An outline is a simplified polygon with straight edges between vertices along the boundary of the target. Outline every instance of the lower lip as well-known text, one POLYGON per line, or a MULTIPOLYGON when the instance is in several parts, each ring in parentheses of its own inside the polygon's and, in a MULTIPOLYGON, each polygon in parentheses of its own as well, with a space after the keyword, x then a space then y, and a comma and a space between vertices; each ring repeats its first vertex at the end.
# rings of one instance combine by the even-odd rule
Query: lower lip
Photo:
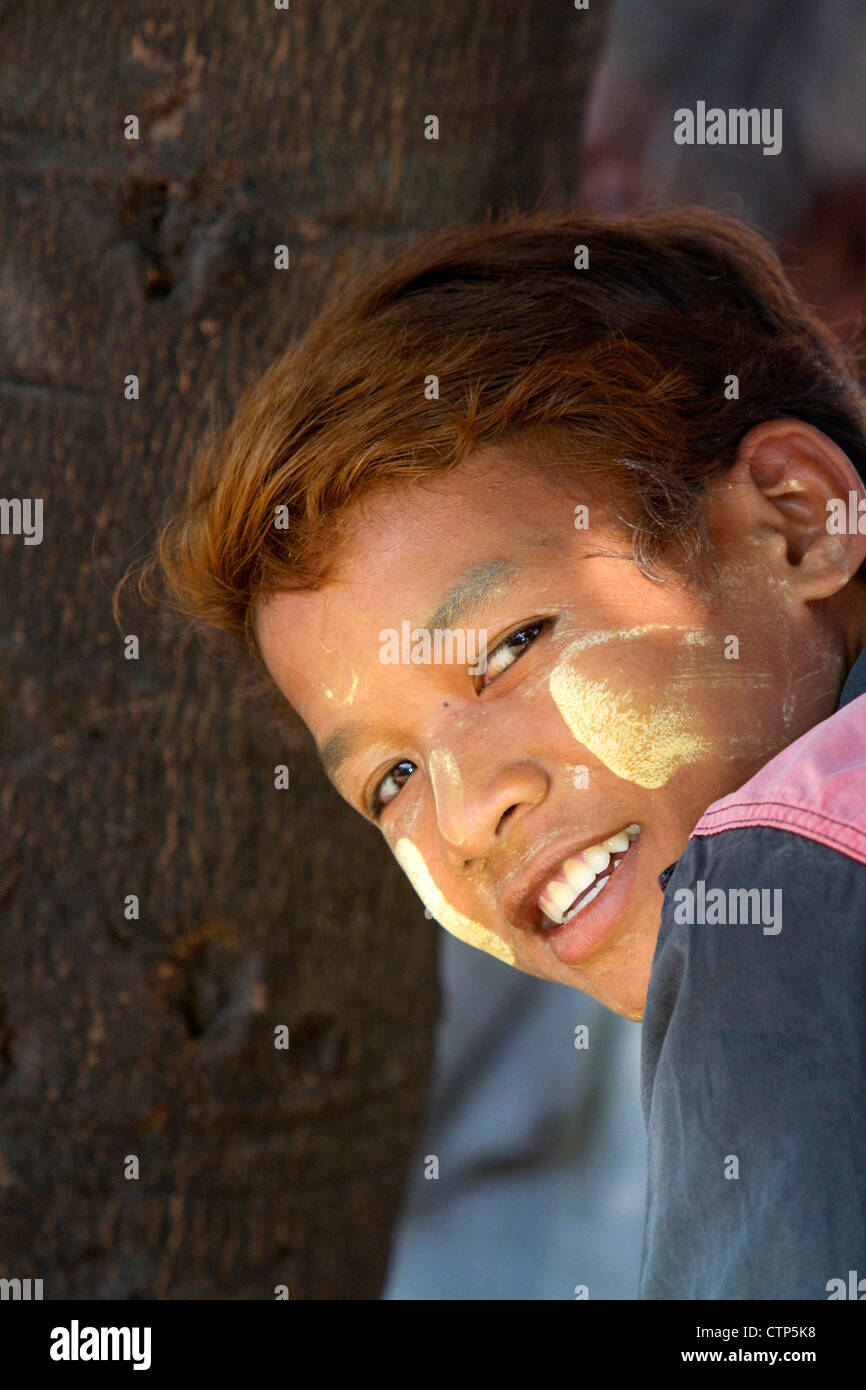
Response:
POLYGON ((570 965, 579 963, 605 943, 617 926, 636 877, 639 854, 639 836, 632 844, 603 889, 575 918, 559 927, 539 928, 539 934, 560 962, 570 965))

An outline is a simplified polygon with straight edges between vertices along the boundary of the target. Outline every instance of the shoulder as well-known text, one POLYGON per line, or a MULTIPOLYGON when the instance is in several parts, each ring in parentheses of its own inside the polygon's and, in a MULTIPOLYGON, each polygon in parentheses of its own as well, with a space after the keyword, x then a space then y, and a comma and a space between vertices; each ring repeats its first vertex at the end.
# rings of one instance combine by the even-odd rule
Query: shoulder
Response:
POLYGON ((866 948, 866 694, 850 702, 779 753, 738 790, 711 805, 698 822, 682 855, 666 877, 661 925, 653 974, 659 985, 664 957, 668 975, 682 976, 688 968, 699 968, 719 985, 718 969, 735 990, 752 970, 773 970, 777 988, 793 988, 799 979, 803 985, 822 962, 834 965, 833 977, 844 962, 859 963, 866 948))
POLYGON ((684 851, 666 877, 659 932, 644 1019, 646 1039, 661 1042, 675 1012, 679 1028, 697 1016, 703 1025, 746 1026, 750 1018, 760 1032, 780 1028, 796 1008, 844 1011, 856 994, 866 1012, 866 695, 853 700, 781 752, 736 792, 714 803, 699 820, 684 851))
POLYGON ((866 862, 799 833, 759 824, 693 838, 676 864, 666 886, 644 1020, 646 1040, 657 1030, 663 1035, 674 1021, 680 1033, 698 1032, 704 1040, 718 1028, 752 1033, 752 1041, 798 1029, 804 1016, 829 1022, 841 1014, 860 1031, 866 1022, 866 862))
POLYGON ((764 826, 787 831, 839 851, 866 865, 866 694, 849 702, 771 759, 756 775, 735 792, 712 804, 697 823, 691 837, 716 836, 727 830, 764 826))
POLYGON ((786 749, 738 791, 709 807, 667 878, 642 1032, 642 1097, 649 1138, 648 1210, 641 1297, 825 1297, 827 1276, 847 1268, 866 1235, 861 1158, 866 1143, 866 827, 862 802, 866 793, 866 700, 860 697, 786 749), (831 1181, 827 1158, 827 1135, 835 1136, 831 1181), (736 1182, 727 1168, 737 1158, 736 1182))
POLYGON ((760 825, 692 839, 668 883, 641 1036, 641 1096, 648 1132, 649 1176, 643 1297, 717 1298, 824 1297, 827 1278, 849 1268, 866 1235, 862 1156, 866 1149, 866 863, 797 834, 760 825))

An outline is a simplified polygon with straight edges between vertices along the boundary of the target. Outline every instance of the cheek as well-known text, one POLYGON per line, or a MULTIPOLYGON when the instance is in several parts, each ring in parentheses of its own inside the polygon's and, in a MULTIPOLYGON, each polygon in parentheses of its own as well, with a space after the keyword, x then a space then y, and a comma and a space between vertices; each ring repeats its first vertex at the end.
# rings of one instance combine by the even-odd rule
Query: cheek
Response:
POLYGON ((687 679, 679 691, 674 683, 666 689, 655 684, 643 693, 614 688, 606 679, 591 679, 574 665, 567 654, 552 671, 548 684, 550 695, 573 737, 620 778, 647 789, 660 789, 682 768, 712 754, 714 742, 699 731, 686 702, 694 683, 687 679))
POLYGON ((451 905, 433 880, 421 853, 412 841, 405 837, 398 840, 393 850, 395 857, 423 902, 436 920, 453 935, 467 944, 488 953, 510 965, 516 965, 515 957, 509 947, 499 938, 480 923, 468 917, 451 905))

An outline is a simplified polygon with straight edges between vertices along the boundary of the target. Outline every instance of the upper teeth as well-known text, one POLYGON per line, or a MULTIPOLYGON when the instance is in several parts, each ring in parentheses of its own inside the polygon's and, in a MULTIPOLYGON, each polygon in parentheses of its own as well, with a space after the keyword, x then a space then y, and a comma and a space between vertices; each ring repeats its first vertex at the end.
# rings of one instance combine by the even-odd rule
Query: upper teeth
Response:
POLYGON ((567 859, 539 895, 538 902, 545 915, 558 925, 562 923, 576 897, 587 889, 598 875, 608 868, 612 854, 623 853, 640 833, 640 825, 632 824, 602 842, 589 846, 578 855, 567 859))

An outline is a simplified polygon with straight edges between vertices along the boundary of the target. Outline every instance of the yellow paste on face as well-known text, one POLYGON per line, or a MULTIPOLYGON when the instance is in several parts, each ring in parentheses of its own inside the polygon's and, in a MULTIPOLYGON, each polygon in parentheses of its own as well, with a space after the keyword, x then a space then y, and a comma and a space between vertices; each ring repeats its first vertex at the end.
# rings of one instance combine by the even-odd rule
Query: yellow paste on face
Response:
POLYGON ((616 640, 633 640, 653 631, 677 631, 682 634, 681 641, 687 645, 709 645, 718 639, 708 630, 700 628, 690 628, 672 624, 642 624, 626 630, 614 629, 606 629, 587 634, 571 643, 569 650, 574 651, 616 640))
POLYGON ((413 842, 406 838, 401 838, 395 846, 394 853, 398 862, 434 919, 453 935, 464 942, 497 958, 510 965, 516 965, 515 957, 509 947, 499 938, 481 924, 466 916, 450 904, 434 881, 420 852, 413 842))
POLYGON ((455 814, 462 819, 463 811, 463 788, 461 775, 455 757, 449 750, 442 748, 433 748, 428 761, 428 769, 435 801, 437 816, 441 822, 442 810, 445 805, 452 806, 455 814))
MULTIPOLYGON (((564 660, 550 673, 549 688, 558 709, 574 737, 619 777, 648 789, 662 787, 679 769, 711 751, 711 742, 689 728, 682 706, 678 703, 657 704, 645 710, 636 709, 626 694, 615 691, 606 681, 587 679, 564 660)), ((571 645, 570 652, 619 636, 626 638, 637 636, 649 627, 621 633, 593 634, 571 645)))

